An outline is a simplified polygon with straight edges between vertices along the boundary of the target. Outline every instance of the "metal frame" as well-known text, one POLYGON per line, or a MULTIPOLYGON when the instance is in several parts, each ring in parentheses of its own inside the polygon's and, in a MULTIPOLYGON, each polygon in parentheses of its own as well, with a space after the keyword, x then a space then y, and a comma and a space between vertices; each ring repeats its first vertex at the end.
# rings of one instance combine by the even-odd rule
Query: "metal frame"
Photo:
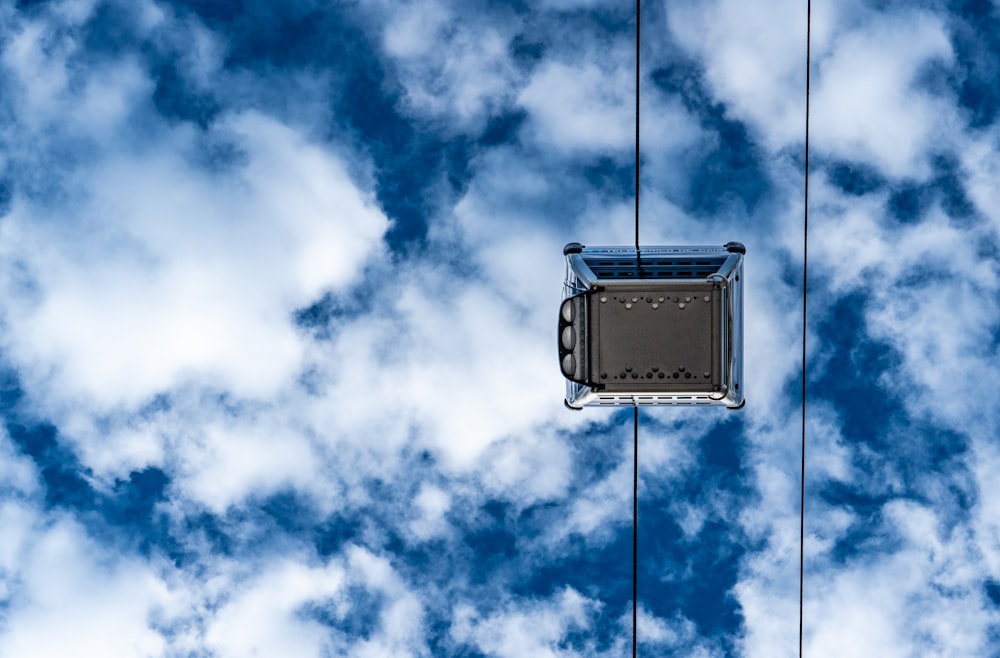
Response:
POLYGON ((567 378, 565 406, 575 409, 593 405, 715 405, 738 409, 745 403, 742 387, 743 320, 742 272, 745 247, 733 241, 721 247, 707 246, 677 247, 672 246, 628 247, 588 247, 572 242, 565 247, 566 269, 558 339, 561 372, 567 378), (697 363, 696 373, 680 363, 697 363))

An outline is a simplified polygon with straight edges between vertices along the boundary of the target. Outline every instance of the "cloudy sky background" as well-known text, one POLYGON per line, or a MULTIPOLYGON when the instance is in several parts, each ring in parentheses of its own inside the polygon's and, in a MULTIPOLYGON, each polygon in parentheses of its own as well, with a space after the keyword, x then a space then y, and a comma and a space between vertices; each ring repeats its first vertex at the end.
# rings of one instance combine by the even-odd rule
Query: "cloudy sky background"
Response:
MULTIPOLYGON (((630 244, 633 234, 634 5, 610 0, 1 0, 0 10, 0 656, 193 657, 622 656, 631 646, 631 410, 565 411, 554 340, 565 243, 630 244)), ((1000 654, 999 360, 1000 6, 990 1, 814 0, 813 7, 805 650, 809 656, 983 656, 1000 654)), ((784 657, 796 654, 798 628, 799 397, 805 63, 805 1, 674 0, 643 3, 642 243, 746 245, 746 409, 641 410, 639 655, 784 657)))

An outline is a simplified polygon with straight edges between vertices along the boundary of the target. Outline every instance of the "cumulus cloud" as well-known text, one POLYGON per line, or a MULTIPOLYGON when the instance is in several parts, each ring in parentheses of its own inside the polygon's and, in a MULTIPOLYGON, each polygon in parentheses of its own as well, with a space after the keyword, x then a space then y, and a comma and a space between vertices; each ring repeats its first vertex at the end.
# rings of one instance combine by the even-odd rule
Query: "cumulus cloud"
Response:
POLYGON ((386 306, 375 316, 347 323, 332 343, 315 352, 329 378, 324 391, 326 403, 314 406, 317 420, 335 415, 345 438, 365 436, 365 426, 374 421, 390 446, 405 441, 414 426, 423 442, 456 468, 469 467, 492 443, 553 416, 553 407, 540 392, 559 388, 559 381, 545 366, 547 356, 538 339, 544 333, 533 320, 518 327, 508 324, 506 313, 527 313, 506 299, 498 289, 476 282, 456 283, 450 271, 421 267, 407 270, 407 281, 382 294, 386 306), (398 414, 382 419, 377 410, 390 399, 398 414), (514 417, 508 413, 514 406, 520 410, 514 417))
POLYGON ((455 621, 452 628, 452 635, 456 641, 475 646, 478 650, 506 658, 527 655, 551 657, 574 655, 573 649, 560 649, 568 632, 578 629, 586 630, 592 623, 596 603, 567 588, 547 601, 541 601, 525 607, 515 606, 482 619, 470 606, 458 606, 455 611, 455 621))
POLYGON ((405 100, 404 107, 416 116, 429 118, 449 130, 479 130, 490 117, 506 107, 522 74, 511 56, 511 43, 521 23, 511 13, 471 10, 463 4, 438 0, 416 0, 399 6, 394 3, 376 5, 380 18, 381 43, 385 53, 397 69, 405 100))
POLYGON ((285 560, 269 564, 264 571, 242 582, 230 593, 206 626, 205 644, 225 656, 283 655, 290 652, 302 656, 322 656, 332 651, 355 657, 426 655, 421 638, 421 604, 405 588, 385 561, 359 548, 352 548, 342 560, 332 561, 325 565, 311 565, 285 560), (354 616, 362 623, 375 626, 369 638, 359 639, 333 630, 349 616, 354 616), (385 602, 374 609, 355 610, 366 600, 359 593, 369 591, 385 598, 385 602), (371 614, 373 619, 362 619, 371 614))
MULTIPOLYGON (((811 193, 810 363, 811 367, 807 517, 806 632, 808 650, 823 656, 845 650, 838 629, 855 628, 863 642, 846 650, 860 655, 923 653, 959 655, 982 653, 992 623, 979 576, 941 582, 949 558, 960 573, 982 564, 973 547, 991 544, 989 529, 962 522, 962 505, 942 489, 971 491, 967 465, 991 452, 994 407, 943 393, 942 364, 954 364, 954 374, 991 373, 995 350, 994 264, 977 246, 995 242, 995 228, 972 217, 955 215, 955 201, 967 188, 985 201, 990 193, 979 182, 990 161, 976 134, 965 133, 954 98, 922 85, 920 78, 929 65, 952 67, 954 47, 942 16, 915 10, 875 12, 855 2, 814 7, 813 131, 814 165, 811 193), (825 403, 835 376, 854 381, 872 364, 855 355, 870 340, 885 346, 874 390, 888 402, 845 398, 835 410, 825 403), (905 190, 924 185, 928 190, 909 217, 896 214, 905 190), (966 163, 949 183, 939 183, 942 152, 966 163), (862 325, 830 314, 846 297, 854 301, 862 325), (932 498, 937 511, 895 499, 918 491, 932 498), (927 450, 958 451, 959 456, 927 461, 927 450), (859 428, 855 413, 875 413, 879 418, 859 428), (850 181, 829 160, 849 161, 850 181), (835 354, 859 369, 843 373, 835 354), (913 461, 926 464, 927 474, 913 473, 913 461), (967 459, 955 444, 975 446, 967 459), (847 491, 862 497, 864 504, 838 493, 847 491), (959 432, 960 439, 944 439, 946 432, 959 432), (917 418, 934 425, 919 429, 917 418)), ((773 396, 762 410, 749 409, 757 489, 763 504, 744 510, 740 523, 755 536, 767 537, 767 548, 744 559, 744 571, 735 588, 746 621, 743 648, 747 655, 793 655, 797 596, 796 576, 797 417, 781 415, 781 396, 773 396)), ((716 97, 768 145, 780 149, 801 140, 801 109, 803 44, 793 46, 797 36, 757 43, 756 17, 719 5, 685 5, 669 10, 671 31, 687 51, 697 53, 716 97), (700 27, 725 37, 699 43, 700 27)), ((748 377, 773 378, 769 385, 751 387, 765 394, 791 377, 795 360, 780 348, 795 343, 794 289, 774 295, 782 257, 800 266, 801 210, 789 185, 778 235, 787 257, 772 253, 746 276, 771 281, 769 300, 758 299, 748 307, 748 377)), ((798 6, 779 13, 788 33, 799 23, 798 6)), ((778 180, 795 180, 778 166, 778 180)), ((977 492, 990 487, 977 476, 977 492)), ((974 204, 991 214, 989 202, 974 204)))
POLYGON ((50 382, 48 389, 65 400, 81 399, 102 409, 133 405, 183 382, 202 379, 242 396, 266 395, 280 389, 297 373, 303 349, 291 318, 292 312, 327 291, 350 283, 363 262, 377 251, 387 222, 368 196, 358 190, 336 156, 307 144, 292 131, 264 116, 251 114, 233 117, 226 127, 246 154, 247 164, 234 174, 190 171, 175 149, 143 154, 142 160, 113 158, 75 180, 81 199, 71 207, 41 209, 20 201, 3 225, 6 262, 16 264, 21 281, 8 283, 6 298, 7 349, 30 383, 50 382))
MULTIPOLYGON (((624 12, 604 2, 563 0, 473 11, 461 3, 423 0, 399 4, 301 3, 274 12, 269 42, 223 9, 144 2, 118 24, 121 42, 102 50, 97 31, 121 3, 68 1, 5 10, 11 36, 2 43, 4 216, 0 219, 0 356, 12 379, 0 398, 8 426, 40 426, 0 440, 0 599, 4 608, 0 653, 184 654, 400 656, 472 651, 499 656, 621 655, 629 645, 630 613, 616 569, 627 555, 632 455, 630 414, 599 410, 565 413, 552 345, 565 242, 632 243, 632 33, 624 12), (360 27, 364 75, 381 75, 371 89, 402 135, 387 144, 364 142, 369 99, 351 97, 360 72, 312 33, 325 21, 360 27), (428 230, 408 243, 386 237, 402 186, 391 160, 418 141, 450 155, 419 161, 428 182, 412 201, 428 230), (163 483, 150 493, 135 483, 146 468, 163 483), (74 485, 89 503, 51 494, 74 485)), ((849 2, 814 7, 813 144, 806 641, 810 653, 872 655, 979 655, 991 653, 1000 552, 993 505, 996 405, 984 397, 954 394, 956 383, 995 380, 997 303, 994 128, 965 129, 959 98, 926 83, 927 70, 962 65, 947 18, 939 11, 849 2)), ((640 588, 639 649, 688 655, 792 656, 797 617, 799 295, 805 8, 781 1, 754 8, 723 0, 649 8, 653 39, 644 73, 644 239, 657 242, 746 242, 747 409, 740 413, 674 409, 642 411, 640 482, 643 577, 669 586, 640 588)))
POLYGON ((0 637, 0 650, 10 655, 44 655, 71 654, 83 656, 105 656, 164 655, 166 643, 154 624, 153 618, 171 603, 171 592, 153 567, 136 559, 118 560, 93 542, 77 524, 67 519, 57 519, 48 527, 38 527, 33 520, 4 515, 5 536, 11 529, 22 541, 15 569, 6 572, 7 608, 0 637))
MULTIPOLYGON (((775 148, 800 139, 804 123, 805 43, 805 5, 791 0, 778 0, 762 8, 730 0, 720 0, 716 2, 690 2, 672 3, 667 9, 667 24, 670 35, 678 45, 694 55, 712 88, 713 96, 738 118, 750 122, 768 146, 775 148)), ((816 6, 814 48, 823 44, 823 7, 816 6)))
POLYGON ((12 79, 14 120, 4 131, 15 157, 7 164, 18 185, 12 209, 3 223, 5 348, 27 384, 45 388, 54 406, 82 403, 101 409, 135 405, 178 384, 199 380, 247 396, 272 394, 297 374, 303 348, 290 314, 327 292, 353 283, 365 261, 378 254, 388 224, 363 180, 353 180, 343 155, 311 142, 300 132, 261 112, 247 111, 221 117, 208 136, 185 125, 172 129, 148 112, 153 83, 130 52, 102 67, 81 66, 89 57, 74 32, 92 13, 65 8, 56 18, 25 20, 4 48, 2 59, 12 79), (198 166, 201 149, 218 142, 230 166, 198 166), (94 144, 65 158, 66 143, 94 144), (153 134, 139 138, 135 122, 149 123, 153 134), (43 185, 55 193, 40 195, 32 192, 43 185))
POLYGON ((915 12, 873 17, 857 28, 839 34, 828 53, 818 52, 816 62, 817 77, 814 100, 814 133, 819 150, 846 159, 869 161, 891 176, 915 176, 926 171, 926 151, 947 146, 941 137, 951 132, 939 129, 943 122, 957 122, 953 107, 947 102, 915 89, 915 82, 921 67, 934 60, 949 61, 953 52, 942 21, 930 14, 915 12))
POLYGON ((900 501, 887 505, 884 511, 888 526, 902 535, 906 547, 882 557, 847 566, 815 582, 810 618, 823 623, 811 622, 809 646, 822 656, 846 650, 858 656, 877 655, 903 656, 918 653, 959 656, 984 653, 988 640, 985 630, 996 621, 996 613, 986 606, 975 570, 961 567, 969 562, 968 545, 960 532, 950 537, 942 536, 939 519, 933 511, 917 504, 900 501), (851 638, 845 639, 837 628, 852 628, 851 638))
MULTIPOLYGON (((812 134, 815 151, 847 159, 868 161, 893 176, 919 175, 926 171, 925 151, 941 147, 944 133, 931 127, 944 119, 958 125, 953 106, 917 87, 918 75, 930 61, 950 62, 953 52, 943 20, 927 11, 878 12, 854 2, 817 4, 813 18, 812 134)), ((687 51, 697 54, 714 92, 735 118, 749 122, 768 146, 775 149, 801 141, 804 133, 805 49, 805 5, 794 2, 771 3, 767 12, 735 2, 682 3, 668 10, 671 33, 687 51)))
POLYGON ((550 62, 538 67, 518 97, 518 104, 527 110, 531 119, 530 138, 543 147, 552 147, 567 151, 616 152, 634 147, 634 81, 632 63, 613 55, 602 66, 598 61, 550 62))

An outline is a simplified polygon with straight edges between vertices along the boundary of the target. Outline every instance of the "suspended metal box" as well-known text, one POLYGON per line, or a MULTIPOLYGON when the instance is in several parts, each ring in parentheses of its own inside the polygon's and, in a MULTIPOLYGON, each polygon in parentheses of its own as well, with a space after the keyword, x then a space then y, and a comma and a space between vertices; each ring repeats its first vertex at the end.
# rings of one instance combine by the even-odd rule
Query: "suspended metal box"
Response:
POLYGON ((591 405, 721 405, 736 409, 743 406, 742 375, 743 326, 742 315, 742 273, 745 247, 735 241, 720 247, 643 246, 638 252, 634 247, 585 247, 577 242, 565 245, 566 275, 559 319, 558 345, 561 370, 567 381, 566 406, 576 409, 591 405))

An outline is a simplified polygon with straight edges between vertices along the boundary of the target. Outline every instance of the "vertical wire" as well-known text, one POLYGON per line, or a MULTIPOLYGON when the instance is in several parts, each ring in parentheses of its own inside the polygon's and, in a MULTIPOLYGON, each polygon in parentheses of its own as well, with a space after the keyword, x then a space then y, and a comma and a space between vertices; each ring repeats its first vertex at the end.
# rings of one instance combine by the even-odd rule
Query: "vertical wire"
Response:
POLYGON ((807 388, 806 369, 807 347, 807 299, 809 184, 809 135, 811 47, 811 0, 807 0, 807 42, 806 65, 805 160, 803 242, 803 271, 802 280, 803 290, 802 313, 801 431, 800 500, 799 610, 799 658, 803 657, 804 581, 805 500, 806 450, 806 400, 807 388))
POLYGON ((636 46, 635 59, 636 63, 635 70, 635 245, 637 256, 640 248, 639 229, 639 205, 640 183, 640 46, 641 0, 636 0, 636 31, 635 40, 636 46))
MULTIPOLYGON (((641 278, 641 263, 639 229, 640 156, 640 51, 641 19, 641 0, 636 0, 635 9, 636 32, 635 37, 636 50, 635 57, 635 240, 637 276, 641 278)), ((632 575, 632 658, 637 657, 637 582, 638 560, 638 437, 639 415, 638 405, 633 406, 633 464, 632 575)))
POLYGON ((632 612, 632 654, 633 658, 637 656, 637 566, 638 518, 638 442, 639 408, 635 404, 633 418, 634 435, 633 446, 633 533, 632 590, 633 601, 632 612))

